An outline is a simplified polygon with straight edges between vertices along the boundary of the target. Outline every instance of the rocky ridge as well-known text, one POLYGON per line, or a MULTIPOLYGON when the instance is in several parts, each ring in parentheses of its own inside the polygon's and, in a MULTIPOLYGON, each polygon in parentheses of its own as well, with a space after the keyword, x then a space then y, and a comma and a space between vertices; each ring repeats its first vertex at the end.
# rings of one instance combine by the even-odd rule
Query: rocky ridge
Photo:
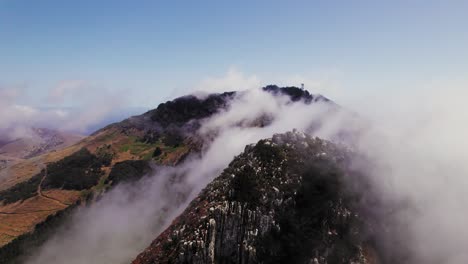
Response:
POLYGON ((344 182, 355 176, 350 164, 351 153, 347 148, 295 131, 277 135, 246 147, 244 153, 236 157, 218 178, 209 184, 187 208, 151 245, 134 260, 132 264, 155 263, 353 263, 376 263, 369 252, 368 242, 364 236, 366 227, 356 204, 354 194, 345 188, 344 182))
MULTIPOLYGON (((32 236, 37 237, 35 244, 39 244, 47 238, 38 227, 40 223, 53 222, 54 216, 62 211, 64 205, 57 207, 55 202, 40 196, 38 190, 44 184, 52 182, 47 190, 60 197, 66 205, 86 204, 103 195, 120 181, 137 180, 148 171, 148 165, 176 166, 188 156, 200 152, 204 144, 209 144, 195 135, 203 120, 220 111, 229 107, 230 102, 242 92, 228 92, 221 94, 213 94, 203 98, 192 96, 184 96, 159 105, 156 109, 111 125, 99 130, 75 144, 68 147, 23 160, 0 171, 3 175, 0 184, 0 219, 5 225, 0 226, 0 262, 25 254, 32 249, 23 245, 23 241, 31 240, 32 236), (87 161, 102 160, 98 167, 87 161), (47 209, 39 212, 29 209, 39 207, 47 209), (88 177, 88 167, 92 167, 92 177, 88 177), (22 209, 22 205, 29 205, 27 213, 22 209), (62 174, 70 169, 73 173, 62 174), (44 175, 44 168, 48 173, 44 175), (62 186, 69 186, 67 190, 62 186)), ((267 86, 262 89, 275 95, 289 96, 292 102, 300 101, 311 103, 324 98, 311 95, 307 91, 294 87, 267 86)), ((47 225, 47 230, 53 230, 54 225, 47 225)), ((254 123, 249 126, 263 125, 254 123)), ((45 135, 47 131, 39 132, 45 135)))

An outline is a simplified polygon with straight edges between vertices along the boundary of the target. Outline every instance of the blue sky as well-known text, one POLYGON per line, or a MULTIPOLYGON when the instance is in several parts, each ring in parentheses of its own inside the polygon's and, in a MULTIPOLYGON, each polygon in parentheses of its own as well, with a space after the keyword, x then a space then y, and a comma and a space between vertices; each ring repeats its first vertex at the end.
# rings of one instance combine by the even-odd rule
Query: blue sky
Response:
MULTIPOLYGON (((468 1, 223 1, 52 1, 0 0, 0 87, 21 87, 28 96, 25 100, 29 103, 44 106, 53 106, 54 102, 44 100, 53 88, 69 80, 79 80, 96 90, 128 94, 128 105, 152 107, 173 95, 175 90, 185 90, 197 85, 203 80, 212 76, 223 76, 233 67, 246 76, 260 76, 260 83, 269 83, 295 76, 303 76, 307 79, 331 78, 351 92, 369 96, 374 94, 406 89, 432 82, 443 82, 456 79, 464 80, 468 67, 468 1)), ((65 104, 74 104, 72 98, 65 104)))

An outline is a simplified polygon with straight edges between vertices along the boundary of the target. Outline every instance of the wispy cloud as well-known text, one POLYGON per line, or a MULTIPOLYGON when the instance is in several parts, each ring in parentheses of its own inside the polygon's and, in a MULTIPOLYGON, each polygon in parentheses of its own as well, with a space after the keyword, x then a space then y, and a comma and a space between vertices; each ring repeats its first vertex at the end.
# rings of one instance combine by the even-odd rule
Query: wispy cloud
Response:
POLYGON ((86 85, 89 85, 83 80, 62 80, 54 87, 49 90, 48 99, 48 101, 52 103, 52 104, 63 103, 67 96, 76 95, 80 93, 80 90, 86 89, 86 85))
POLYGON ((28 136, 31 127, 45 127, 81 133, 87 132, 88 128, 100 123, 104 120, 115 110, 125 108, 127 100, 128 93, 119 91, 114 92, 92 83, 81 80, 63 80, 49 90, 49 92, 43 104, 50 106, 43 108, 22 103, 29 97, 24 87, 6 86, 0 86, 0 140, 10 140, 15 138, 28 136), (68 107, 67 102, 73 102, 72 107, 68 107))
MULTIPOLYGON (((389 232, 378 232, 377 237, 381 243, 397 240, 404 241, 404 247, 410 263, 467 263, 466 246, 468 242, 468 233, 465 227, 468 217, 465 209, 468 202, 467 188, 468 184, 468 143, 465 138, 468 133, 468 118, 465 100, 466 86, 456 87, 444 87, 443 94, 437 88, 421 93, 406 94, 407 98, 394 102, 385 97, 375 99, 369 106, 380 102, 380 110, 387 118, 371 113, 360 113, 369 123, 352 144, 355 150, 369 158, 369 163, 361 168, 369 175, 373 190, 379 194, 379 199, 386 201, 403 201, 405 206, 386 213, 384 207, 381 221, 385 219, 389 232)), ((185 206, 189 200, 227 165, 235 155, 240 153, 245 145, 270 136, 275 133, 293 129, 308 130, 311 124, 321 124, 313 133, 325 139, 334 139, 344 129, 355 128, 362 128, 347 111, 331 113, 325 104, 283 104, 284 98, 274 98, 268 94, 257 90, 248 92, 236 99, 227 110, 215 115, 204 123, 200 133, 216 131, 216 136, 201 157, 187 162, 184 166, 175 169, 177 173, 186 174, 185 180, 175 185, 161 180, 171 178, 164 174, 175 172, 164 171, 137 184, 137 189, 123 186, 113 191, 104 199, 77 215, 69 231, 60 232, 35 255, 30 263, 61 263, 72 260, 76 263, 112 263, 129 261, 151 241, 185 206), (240 127, 234 125, 264 114, 271 115, 275 119, 270 125, 263 127, 240 127), (189 198, 181 200, 181 193, 189 198)), ((402 253, 392 243, 386 253, 396 255, 402 253)))
MULTIPOLYGON (((373 165, 365 168, 381 198, 393 201, 405 201, 406 206, 384 216, 406 227, 404 231, 397 226, 388 226, 391 233, 381 233, 379 239, 385 241, 390 236, 403 238, 410 253, 411 263, 464 263, 468 261, 465 248, 468 243, 468 233, 465 226, 468 221, 467 205, 468 171, 468 110, 466 112, 467 84, 448 82, 403 92, 384 91, 371 98, 341 88, 334 80, 322 81, 314 75, 277 76, 277 82, 292 85, 303 83, 313 92, 317 90, 333 99, 327 92, 331 87, 339 98, 358 98, 355 110, 370 123, 353 144, 356 150, 369 157, 373 165)), ((186 202, 218 174, 245 145, 279 132, 294 129, 307 130, 311 123, 320 121, 322 125, 313 133, 323 138, 334 139, 340 131, 355 126, 354 120, 345 111, 326 116, 328 109, 322 105, 284 104, 285 98, 274 98, 270 95, 257 90, 252 90, 234 101, 229 109, 207 120, 201 131, 217 131, 217 135, 201 158, 190 161, 175 172, 187 175, 186 180, 178 185, 168 185, 165 175, 175 171, 164 171, 139 183, 134 187, 122 186, 114 190, 104 199, 76 215, 69 231, 60 232, 36 254, 30 263, 84 263, 116 263, 130 260, 152 240, 184 207, 186 202), (240 127, 233 125, 246 120, 250 121, 263 113, 274 117, 275 121, 264 127, 240 127), (180 193, 188 194, 189 198, 180 203, 180 193), (156 218, 165 212, 165 218, 156 218)), ((89 111, 80 118, 72 119, 65 112, 46 112, 16 103, 21 95, 21 89, 0 89, 0 129, 22 129, 18 124, 31 124, 47 118, 69 119, 60 124, 85 124, 114 106, 122 96, 109 94, 91 95, 98 99, 88 101, 89 111)), ((195 90, 205 87, 209 91, 242 90, 267 84, 266 79, 254 74, 250 75, 231 68, 224 76, 203 79, 195 90)), ((57 98, 63 98, 76 89, 59 89, 57 98)))
POLYGON ((224 76, 212 77, 208 77, 202 80, 200 84, 195 87, 195 91, 196 90, 212 93, 215 92, 234 91, 245 90, 259 87, 261 83, 259 78, 255 74, 251 75, 248 75, 240 71, 235 67, 231 67, 225 74, 224 76))
POLYGON ((67 230, 58 233, 42 248, 30 258, 30 264, 55 263, 128 263, 141 251, 171 222, 174 217, 182 211, 190 200, 228 165, 235 155, 239 154, 247 144, 253 143, 265 137, 271 137, 274 133, 287 131, 293 128, 305 130, 312 119, 319 118, 326 107, 320 104, 308 105, 302 104, 286 104, 287 97, 275 97, 258 89, 248 91, 234 101, 229 109, 218 114, 207 120, 200 132, 208 141, 203 155, 194 157, 178 167, 160 170, 154 175, 134 185, 123 185, 107 194, 104 199, 76 214, 67 230), (251 121, 262 114, 271 114, 275 119, 274 124, 262 128, 256 127, 238 127, 234 125, 246 120, 251 121), (173 175, 179 175, 178 181, 173 180, 173 175), (214 139, 210 139, 213 133, 217 135, 214 139))

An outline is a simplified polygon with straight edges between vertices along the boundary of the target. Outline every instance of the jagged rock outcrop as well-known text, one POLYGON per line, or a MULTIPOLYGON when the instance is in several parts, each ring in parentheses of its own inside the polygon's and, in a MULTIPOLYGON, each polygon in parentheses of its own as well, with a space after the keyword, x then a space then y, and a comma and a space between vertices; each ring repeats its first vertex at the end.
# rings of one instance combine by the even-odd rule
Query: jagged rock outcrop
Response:
POLYGON ((350 164, 350 152, 343 147, 337 146, 329 142, 295 131, 276 135, 271 139, 261 140, 255 145, 247 146, 242 154, 235 158, 219 177, 209 184, 178 218, 143 252, 134 260, 132 264, 155 263, 350 263, 373 263, 366 253, 365 223, 359 213, 353 194, 343 184, 353 176, 350 164))

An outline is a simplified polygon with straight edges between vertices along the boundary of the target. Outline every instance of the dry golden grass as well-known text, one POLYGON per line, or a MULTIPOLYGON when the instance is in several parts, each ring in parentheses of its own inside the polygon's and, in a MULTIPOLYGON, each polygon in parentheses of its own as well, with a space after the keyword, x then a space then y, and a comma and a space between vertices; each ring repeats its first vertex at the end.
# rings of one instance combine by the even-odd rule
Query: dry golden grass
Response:
POLYGON ((44 191, 42 192, 44 196, 54 199, 61 202, 61 203, 69 205, 74 204, 80 197, 80 191, 68 190, 64 190, 52 189, 54 190, 50 190, 44 191))
POLYGON ((36 159, 30 159, 28 160, 24 160, 4 169, 0 172, 2 175, 0 178, 0 190, 8 189, 16 184, 21 182, 27 180, 38 173, 39 173, 42 168, 40 165, 41 163, 36 159))
POLYGON ((9 188, 21 182, 25 181, 29 179, 38 173, 44 168, 44 164, 57 161, 77 151, 82 147, 84 142, 80 142, 76 144, 57 151, 53 151, 40 156, 18 162, 0 171, 0 190, 4 190, 9 188))
POLYGON ((116 163, 128 160, 132 160, 141 159, 142 153, 132 154, 130 150, 124 151, 122 150, 122 146, 134 144, 134 137, 141 134, 141 131, 133 130, 129 133, 134 136, 131 137, 121 132, 116 128, 110 128, 90 137, 89 136, 86 146, 91 153, 96 153, 98 148, 104 145, 109 145, 111 150, 114 154, 112 165, 116 163))
POLYGON ((0 206, 0 246, 7 244, 19 235, 33 231, 35 225, 45 220, 48 216, 66 208, 68 204, 74 204, 79 198, 79 191, 54 190, 50 190, 43 193, 46 197, 35 196, 23 201, 19 201, 11 204, 0 206))
POLYGON ((190 148, 186 146, 182 147, 180 147, 176 149, 172 152, 168 153, 167 154, 161 162, 163 164, 173 166, 171 165, 176 165, 176 163, 180 161, 181 157, 188 154, 190 152, 190 148))
MULTIPOLYGON (((9 188, 16 184, 29 179, 41 171, 47 163, 58 161, 85 147, 92 153, 96 153, 99 148, 106 145, 110 145, 110 150, 114 155, 111 166, 102 168, 104 172, 103 179, 108 176, 113 165, 118 162, 129 160, 141 159, 142 155, 149 154, 154 149, 146 149, 140 153, 134 153, 129 149, 125 150, 124 146, 127 146, 135 143, 135 135, 139 135, 140 131, 131 131, 132 137, 122 133, 116 128, 111 127, 92 136, 90 136, 71 146, 36 157, 24 161, 20 161, 4 170, 0 171, 0 191, 9 188)), ((7 205, 0 206, 0 247, 8 243, 20 235, 30 232, 34 229, 35 225, 45 220, 48 216, 66 208, 80 199, 80 191, 54 190, 42 191, 42 196, 39 195, 28 199, 22 202, 18 202, 7 205)), ((175 149, 164 156, 160 162, 167 165, 173 165, 177 162, 190 151, 190 147, 184 146, 175 149)))
MULTIPOLYGON (((66 208, 69 204, 74 204, 80 197, 80 191, 54 190, 42 191, 42 196, 36 196, 23 201, 1 206, 0 207, 0 247, 8 243, 18 236, 33 230, 35 225, 45 220, 48 216, 66 208)), ((25 160, 19 161, 12 165, 0 171, 0 190, 7 189, 19 183, 29 179, 41 171, 47 163, 58 161, 84 147, 94 150, 103 144, 112 144, 112 137, 107 136, 114 131, 104 131, 96 135, 88 137, 73 145, 59 150, 49 152, 40 156, 25 160), (98 140, 106 138, 110 140, 98 140)), ((121 141, 125 139, 123 136, 119 136, 121 141)), ((122 158, 128 158, 125 153, 122 158)))

